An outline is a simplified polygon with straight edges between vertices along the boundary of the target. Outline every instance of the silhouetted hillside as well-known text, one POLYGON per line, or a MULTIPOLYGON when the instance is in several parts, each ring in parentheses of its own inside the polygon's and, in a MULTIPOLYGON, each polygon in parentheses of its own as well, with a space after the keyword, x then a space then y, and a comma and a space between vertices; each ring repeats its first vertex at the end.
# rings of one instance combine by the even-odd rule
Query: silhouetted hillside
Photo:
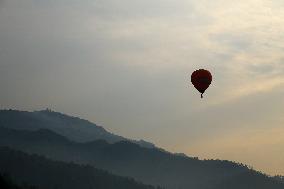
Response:
POLYGON ((190 188, 207 189, 215 189, 215 187, 231 186, 235 185, 245 189, 252 186, 261 189, 273 189, 284 188, 284 184, 281 184, 273 178, 270 178, 262 174, 252 170, 243 165, 227 161, 213 160, 205 160, 201 161, 196 158, 192 158, 179 155, 175 155, 153 148, 154 149, 145 148, 130 142, 122 141, 112 144, 102 140, 85 143, 79 143, 73 142, 64 137, 57 134, 51 131, 45 130, 33 131, 23 131, 0 128, 0 145, 10 146, 14 148, 23 150, 27 152, 41 154, 53 159, 72 162, 71 161, 80 163, 89 164, 99 168, 107 170, 118 175, 132 177, 144 183, 155 185, 166 186, 170 189, 186 189, 190 188), (260 187, 258 183, 262 183, 260 187), (238 185, 233 183, 240 183, 238 185))
MULTIPOLYGON (((14 181, 18 183, 29 183, 43 189, 56 189, 54 188, 63 189, 154 189, 154 187, 145 185, 137 182, 132 179, 113 175, 104 171, 96 169, 90 166, 83 165, 79 165, 72 163, 67 163, 55 161, 52 161, 37 155, 28 155, 22 152, 13 150, 9 148, 5 147, 0 147, 0 172, 9 173, 14 181)), ((12 189, 16 189, 14 185, 10 185, 12 189)))
POLYGON ((12 181, 12 179, 8 176, 3 174, 2 176, 0 173, 0 189, 37 189, 37 188, 33 186, 29 186, 26 184, 23 185, 23 184, 20 186, 14 183, 14 181, 12 181))
POLYGON ((282 183, 284 183, 284 176, 278 175, 276 176, 273 177, 273 178, 278 181, 282 183))
POLYGON ((223 181, 217 184, 218 185, 213 188, 216 189, 283 189, 284 187, 283 183, 275 181, 274 179, 266 176, 262 174, 251 170, 252 171, 247 171, 234 176, 235 177, 230 177, 223 181))
MULTIPOLYGON (((104 129, 104 128, 85 120, 49 110, 30 112, 26 111, 8 110, 0 110, 0 127, 5 127, 14 129, 33 130, 37 130, 42 128, 51 130, 56 132, 72 140, 79 142, 86 142, 94 140, 102 139, 112 143, 124 140, 131 140, 120 136, 112 134, 104 129)), ((155 147, 154 144, 142 140, 138 141, 132 140, 131 141, 145 147, 151 148, 155 147)))

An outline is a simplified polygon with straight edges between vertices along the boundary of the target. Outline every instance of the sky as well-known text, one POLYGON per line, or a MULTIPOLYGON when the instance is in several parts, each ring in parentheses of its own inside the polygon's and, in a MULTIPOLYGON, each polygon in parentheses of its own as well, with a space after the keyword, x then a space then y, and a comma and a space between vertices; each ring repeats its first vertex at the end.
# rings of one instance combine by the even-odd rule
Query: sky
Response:
POLYGON ((241 0, 237 1, 219 0, 51 0, 0 0, 0 107, 33 111, 47 108, 87 119, 114 133, 133 139, 144 139, 172 152, 182 152, 201 159, 226 159, 247 164, 270 175, 280 174, 284 175, 284 59, 284 2, 280 0, 241 0), (190 82, 190 76, 193 71, 200 68, 211 70, 213 81, 202 100, 190 82))

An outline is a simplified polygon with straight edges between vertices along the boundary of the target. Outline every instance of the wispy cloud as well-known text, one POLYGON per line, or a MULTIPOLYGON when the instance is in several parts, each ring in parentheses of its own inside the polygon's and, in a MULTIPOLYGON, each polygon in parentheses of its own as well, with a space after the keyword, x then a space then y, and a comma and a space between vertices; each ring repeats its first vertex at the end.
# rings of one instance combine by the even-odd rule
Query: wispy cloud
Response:
POLYGON ((284 86, 284 77, 278 76, 276 77, 271 77, 273 78, 265 77, 255 78, 250 81, 250 78, 242 79, 241 82, 233 84, 232 86, 228 86, 227 89, 224 90, 220 88, 223 91, 222 96, 216 96, 210 99, 209 103, 206 105, 211 106, 218 105, 224 103, 229 103, 232 101, 239 100, 242 98, 253 98, 254 95, 261 95, 259 94, 265 95, 271 93, 271 91, 275 89, 276 88, 283 88, 284 86))

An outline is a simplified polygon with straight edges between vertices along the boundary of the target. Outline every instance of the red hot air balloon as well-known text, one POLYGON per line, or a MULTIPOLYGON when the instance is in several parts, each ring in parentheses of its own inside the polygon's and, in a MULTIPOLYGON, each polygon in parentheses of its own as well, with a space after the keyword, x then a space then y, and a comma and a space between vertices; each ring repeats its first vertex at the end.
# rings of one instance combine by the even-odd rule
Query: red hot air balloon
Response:
POLYGON ((212 81, 212 77, 211 73, 207 70, 201 69, 194 71, 191 76, 191 81, 194 86, 201 94, 201 98, 203 98, 203 94, 207 88, 208 88, 212 81))

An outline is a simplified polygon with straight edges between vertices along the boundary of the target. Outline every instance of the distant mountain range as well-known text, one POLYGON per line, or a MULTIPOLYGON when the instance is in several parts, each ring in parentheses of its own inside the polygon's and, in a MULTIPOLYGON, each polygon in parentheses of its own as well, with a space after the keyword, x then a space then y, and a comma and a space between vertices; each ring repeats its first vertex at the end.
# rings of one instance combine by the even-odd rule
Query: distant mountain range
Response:
MULTIPOLYGON (((42 189, 155 189, 155 187, 139 183, 132 179, 114 175, 102 170, 96 169, 87 165, 81 165, 56 161, 53 161, 37 155, 30 155, 5 147, 0 147, 0 173, 9 172, 9 180, 2 176, 0 176, 0 185, 1 189, 33 189, 37 188, 42 189), (29 187, 22 183, 27 183, 31 184, 35 187, 29 187), (21 185, 21 187, 17 186, 21 185)), ((157 189, 161 189, 159 186, 157 189)))
MULTIPOLYGON (((0 113, 0 146, 22 151, 29 154, 38 154, 54 160, 68 163, 72 162, 78 164, 88 165, 90 167, 85 171, 92 169, 87 175, 83 173, 85 168, 66 169, 59 164, 56 169, 52 163, 47 163, 47 160, 39 160, 47 170, 54 169, 50 172, 57 170, 61 173, 56 178, 67 179, 65 172, 60 172, 63 169, 67 172, 73 173, 75 175, 66 174, 75 179, 77 178, 83 182, 92 182, 83 179, 80 175, 84 175, 89 179, 93 178, 93 171, 99 169, 105 170, 113 174, 125 177, 130 177, 136 180, 132 188, 135 189, 140 187, 150 187, 142 184, 139 186, 136 181, 155 186, 161 186, 167 189, 284 189, 283 177, 271 177, 253 170, 242 164, 227 161, 215 160, 198 160, 198 158, 192 158, 182 154, 173 154, 161 149, 154 147, 154 145, 146 142, 146 146, 136 141, 130 140, 110 133, 101 127, 82 119, 71 117, 60 113, 49 111, 30 112, 10 110, 2 110, 0 113)), ((8 164, 4 163, 0 164, 0 173, 4 166, 7 172, 15 174, 23 170, 22 175, 15 176, 16 179, 25 178, 24 174, 31 174, 30 179, 34 178, 34 165, 30 163, 24 162, 27 156, 20 153, 15 153, 21 157, 17 159, 19 164, 15 163, 8 164)), ((104 179, 100 186, 105 185, 106 189, 108 183, 112 183, 113 176, 109 176, 112 178, 104 179)), ((9 157, 14 158, 13 150, 8 153, 6 161, 8 161, 9 157)), ((51 180, 50 184, 58 183, 60 180, 51 180)), ((43 177, 37 177, 38 180, 50 176, 46 175, 43 177)), ((28 180, 33 185, 37 183, 32 180, 28 180)), ((4 148, 3 154, 6 154, 8 149, 4 148)), ((4 156, 0 153, 0 163, 4 156)), ((44 187, 46 183, 41 185, 41 188, 50 188, 44 187)), ((74 184, 78 188, 83 188, 78 185, 74 184)), ((63 188, 69 185, 65 183, 63 188)))
POLYGON ((52 111, 48 109, 46 110, 30 112, 26 111, 10 110, 0 110, 0 126, 9 128, 13 129, 30 130, 47 129, 51 130, 72 140, 78 142, 86 142, 101 139, 105 140, 110 143, 114 143, 120 141, 130 141, 137 144, 141 145, 142 147, 153 148, 156 146, 149 142, 142 140, 137 141, 125 138, 111 133, 107 131, 102 127, 83 119, 66 115, 61 113, 52 111))
POLYGON ((52 159, 68 162, 73 162, 81 164, 87 164, 97 168, 106 170, 117 175, 135 178, 136 180, 147 184, 163 186, 168 189, 185 189, 189 188, 206 189, 220 189, 224 188, 237 189, 249 189, 253 188, 262 189, 284 189, 284 184, 275 179, 250 169, 243 165, 227 161, 213 160, 199 160, 194 158, 179 156, 153 148, 151 149, 142 147, 128 141, 122 141, 111 144, 103 140, 99 140, 83 143, 74 142, 52 131, 45 129, 41 129, 36 131, 18 130, 0 127, 0 146, 7 146, 11 148, 21 150, 30 154, 34 153, 42 155, 52 159))

